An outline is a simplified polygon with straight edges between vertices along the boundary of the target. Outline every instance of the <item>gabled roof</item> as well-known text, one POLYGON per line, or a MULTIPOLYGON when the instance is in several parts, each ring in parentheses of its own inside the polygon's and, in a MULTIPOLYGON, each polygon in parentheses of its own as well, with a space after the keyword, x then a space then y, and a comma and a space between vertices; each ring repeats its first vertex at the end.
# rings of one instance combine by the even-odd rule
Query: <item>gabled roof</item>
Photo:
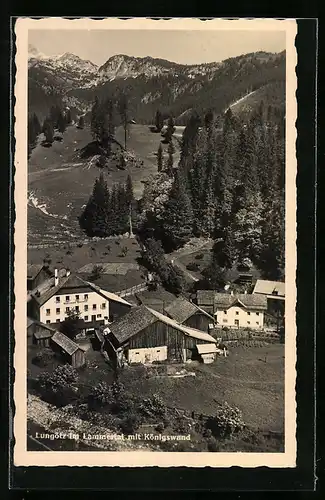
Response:
POLYGON ((183 333, 188 336, 201 340, 208 342, 216 343, 217 341, 210 335, 206 333, 196 329, 178 323, 174 320, 152 309, 148 308, 149 311, 158 319, 162 322, 171 327, 183 333))
POLYGON ((41 264, 29 264, 27 267, 27 279, 35 279, 36 277, 43 268, 44 266, 41 264))
POLYGON ((117 294, 104 290, 99 287, 91 282, 84 280, 83 279, 84 282, 89 284, 92 288, 100 294, 105 297, 110 301, 112 301, 120 303, 132 307, 132 304, 131 304, 117 294))
POLYGON ((217 293, 212 290, 201 290, 197 292, 197 298, 199 306, 204 306, 208 305, 218 309, 224 308, 225 309, 229 308, 239 303, 243 307, 247 309, 256 310, 267 310, 267 300, 266 296, 262 295, 254 294, 239 294, 217 293))
POLYGON ((179 297, 167 306, 165 310, 166 314, 179 323, 182 323, 188 319, 195 314, 201 313, 207 316, 213 321, 213 317, 211 316, 205 311, 193 303, 189 301, 184 297, 179 297))
POLYGON ((197 293, 197 301, 199 306, 204 305, 209 305, 213 306, 214 304, 214 298, 215 292, 212 290, 198 290, 197 293))
POLYGON ((119 342, 122 343, 126 341, 149 326, 157 321, 159 321, 191 337, 208 342, 216 343, 216 340, 211 335, 196 329, 181 325, 174 320, 165 315, 160 313, 155 310, 143 305, 132 308, 128 313, 109 325, 108 328, 119 342))
POLYGON ((144 329, 157 321, 157 319, 149 310, 146 306, 142 305, 142 306, 132 308, 128 313, 122 316, 112 323, 108 327, 115 337, 121 344, 138 333, 144 329))
POLYGON ((258 294, 273 295, 283 297, 285 296, 285 283, 283 282, 272 281, 266 280, 261 280, 259 278, 256 282, 253 292, 253 294, 258 294))
POLYGON ((54 332, 48 329, 43 329, 45 330, 38 331, 34 333, 34 337, 37 339, 44 339, 53 337, 54 333, 54 332))
POLYGON ((60 347, 67 353, 70 355, 74 354, 77 350, 81 349, 82 350, 77 344, 65 335, 63 333, 56 331, 52 337, 51 340, 60 347))
POLYGON ((213 344, 199 344, 197 345, 197 349, 199 354, 206 354, 215 353, 217 352, 217 348, 215 343, 213 344))
MULTIPOLYGON (((69 276, 66 276, 60 279, 57 286, 53 286, 46 290, 46 292, 38 296, 34 293, 32 295, 36 302, 41 306, 45 304, 49 299, 55 295, 60 293, 64 294, 64 289, 68 289, 72 288, 76 289, 76 293, 78 293, 78 288, 87 287, 89 291, 93 291, 97 293, 107 300, 119 302, 131 306, 129 303, 117 295, 109 292, 104 291, 95 285, 79 277, 79 276, 70 274, 69 276)), ((54 285, 54 278, 53 283, 54 285)))
POLYGON ((54 328, 47 324, 45 324, 39 321, 29 317, 27 317, 27 327, 28 329, 31 325, 35 324, 42 327, 44 329, 49 331, 53 333, 56 331, 54 328))

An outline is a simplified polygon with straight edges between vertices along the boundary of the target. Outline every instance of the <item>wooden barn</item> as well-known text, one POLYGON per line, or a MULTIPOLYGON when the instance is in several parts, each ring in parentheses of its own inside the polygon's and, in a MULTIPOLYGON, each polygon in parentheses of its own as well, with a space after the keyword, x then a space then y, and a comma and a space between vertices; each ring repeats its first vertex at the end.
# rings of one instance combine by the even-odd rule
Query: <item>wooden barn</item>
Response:
POLYGON ((192 302, 188 301, 185 297, 179 297, 167 306, 165 310, 165 314, 176 321, 176 322, 199 330, 208 332, 214 325, 214 317, 202 309, 192 302))
POLYGON ((45 324, 28 317, 27 318, 27 341, 28 345, 33 345, 31 344, 38 345, 44 347, 49 347, 51 337, 55 334, 55 329, 45 324))
POLYGON ((84 350, 73 341, 65 335, 60 332, 56 331, 51 338, 51 342, 50 344, 53 351, 57 352, 61 355, 63 360, 68 363, 72 365, 72 367, 77 368, 83 366, 85 363, 85 354, 84 350))
POLYGON ((197 359, 198 355, 197 349, 197 345, 202 344, 216 344, 217 340, 207 333, 178 323, 174 320, 146 306, 142 305, 131 309, 129 313, 120 318, 115 322, 106 327, 103 332, 111 349, 107 348, 111 356, 115 353, 116 358, 121 360, 124 359, 129 363, 150 363, 160 361, 179 362, 183 363, 191 359, 197 359))
POLYGON ((27 266, 27 290, 30 290, 29 291, 34 289, 42 283, 47 280, 53 275, 50 271, 48 266, 43 264, 38 265, 36 264, 31 264, 27 266))

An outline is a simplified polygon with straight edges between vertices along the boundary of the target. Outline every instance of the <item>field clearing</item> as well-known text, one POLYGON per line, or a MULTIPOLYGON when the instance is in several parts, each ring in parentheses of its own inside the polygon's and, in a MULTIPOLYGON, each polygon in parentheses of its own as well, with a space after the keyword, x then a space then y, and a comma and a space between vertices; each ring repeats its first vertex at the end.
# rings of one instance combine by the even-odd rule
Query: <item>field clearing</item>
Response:
MULTIPOLYGON (((99 176, 100 170, 95 166, 89 166, 90 159, 80 159, 76 150, 81 149, 89 143, 92 139, 89 128, 78 129, 74 126, 69 126, 63 135, 63 142, 54 141, 53 145, 48 148, 38 144, 32 152, 28 167, 28 237, 30 245, 38 242, 67 241, 80 238, 82 234, 79 228, 78 218, 88 200, 91 193, 95 179, 99 176)), ((157 161, 156 154, 161 138, 160 134, 152 133, 147 125, 131 125, 129 133, 128 150, 134 153, 139 162, 144 162, 139 168, 130 162, 125 170, 119 170, 116 165, 116 160, 111 160, 110 170, 102 170, 109 187, 118 182, 125 182, 129 173, 132 179, 135 197, 140 198, 143 192, 145 182, 153 175, 157 174, 157 161)), ((116 130, 116 139, 123 143, 124 132, 121 127, 116 130)), ((175 164, 179 158, 179 150, 178 143, 175 139, 175 164)), ((164 151, 168 146, 162 144, 164 151)))
POLYGON ((271 344, 266 346, 246 348, 241 347, 231 348, 229 357, 225 358, 221 357, 212 365, 192 364, 188 365, 188 370, 196 372, 196 377, 174 378, 155 378, 147 379, 134 377, 131 372, 134 368, 129 369, 130 374, 125 374, 134 391, 143 394, 152 394, 157 392, 169 406, 207 414, 213 413, 219 404, 226 401, 231 405, 236 405, 241 409, 246 424, 253 428, 271 431, 284 432, 284 346, 280 344, 271 344), (263 362, 266 355, 267 361, 263 362))
POLYGON ((44 258, 51 258, 51 267, 60 267, 69 268, 72 272, 86 265, 96 263, 125 263, 137 265, 137 260, 140 256, 140 246, 135 238, 122 238, 108 239, 93 240, 87 243, 80 243, 76 245, 69 245, 69 244, 54 246, 47 248, 28 248, 28 264, 38 264, 42 263, 44 258), (124 257, 121 252, 123 247, 127 248, 127 253, 124 257))

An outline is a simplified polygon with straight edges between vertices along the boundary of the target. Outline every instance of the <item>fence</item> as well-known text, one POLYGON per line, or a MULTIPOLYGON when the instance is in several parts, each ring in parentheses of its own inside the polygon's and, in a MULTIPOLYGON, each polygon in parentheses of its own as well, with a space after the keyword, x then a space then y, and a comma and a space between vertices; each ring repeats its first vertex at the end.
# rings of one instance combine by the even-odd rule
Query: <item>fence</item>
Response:
POLYGON ((147 290, 147 282, 144 282, 124 290, 118 292, 114 292, 117 293, 115 294, 121 297, 124 297, 136 294, 136 293, 141 292, 147 290))
POLYGON ((63 247, 61 246, 65 244, 71 247, 77 247, 78 245, 82 245, 91 243, 95 243, 97 241, 108 241, 120 239, 135 239, 135 235, 131 236, 127 233, 128 234, 111 236, 100 238, 90 238, 71 240, 62 240, 55 242, 50 242, 42 244, 28 244, 28 249, 35 249, 48 248, 53 247, 58 248, 63 247))

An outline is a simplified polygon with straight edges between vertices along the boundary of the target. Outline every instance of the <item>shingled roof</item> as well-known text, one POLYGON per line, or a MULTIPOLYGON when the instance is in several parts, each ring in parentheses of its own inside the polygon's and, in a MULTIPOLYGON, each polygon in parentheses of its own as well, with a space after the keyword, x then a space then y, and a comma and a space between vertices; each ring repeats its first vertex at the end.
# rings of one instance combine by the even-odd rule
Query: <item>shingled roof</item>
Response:
POLYGON ((229 308, 237 303, 239 303, 247 309, 258 310, 267 310, 267 300, 266 296, 257 294, 237 294, 217 293, 211 290, 201 290, 197 292, 197 298, 199 306, 214 306, 215 309, 221 308, 225 309, 229 308))
POLYGON ((52 337, 51 340, 60 347, 67 353, 72 356, 77 350, 81 349, 77 344, 65 335, 63 333, 56 331, 52 337))
POLYGON ((33 264, 29 264, 27 267, 27 278, 30 279, 35 279, 35 278, 43 268, 43 265, 33 264))
POLYGON ((117 295, 103 290, 92 283, 85 280, 76 275, 70 275, 59 279, 59 282, 57 286, 53 286, 48 289, 42 294, 38 297, 34 292, 32 295, 36 302, 41 306, 47 302, 50 298, 57 294, 63 289, 71 288, 76 289, 76 293, 78 293, 78 288, 87 287, 89 288, 89 291, 95 291, 105 299, 122 303, 131 306, 129 303, 117 295))
POLYGON ((263 294, 271 296, 273 295, 281 297, 285 297, 285 283, 283 282, 272 281, 266 280, 262 280, 258 279, 256 282, 253 292, 253 294, 263 294))
POLYGON ((109 329, 120 343, 124 342, 155 322, 158 320, 150 311, 146 306, 142 305, 141 306, 132 308, 128 313, 122 316, 114 322, 109 325, 109 329))
POLYGON ((112 333, 119 342, 121 344, 141 331, 157 321, 161 322, 168 326, 180 331, 186 335, 190 336, 197 339, 215 343, 216 341, 211 335, 196 329, 181 325, 174 320, 163 314, 162 314, 155 310, 143 305, 130 310, 128 313, 109 325, 109 328, 112 333))
POLYGON ((217 341, 210 335, 206 333, 188 326, 179 324, 174 320, 152 309, 147 308, 157 317, 160 321, 173 328, 180 331, 186 335, 194 338, 208 342, 216 343, 217 341))
POLYGON ((165 310, 166 314, 179 323, 183 323, 185 321, 193 315, 199 313, 201 313, 213 319, 209 314, 193 303, 189 301, 184 297, 179 297, 167 306, 165 310))

